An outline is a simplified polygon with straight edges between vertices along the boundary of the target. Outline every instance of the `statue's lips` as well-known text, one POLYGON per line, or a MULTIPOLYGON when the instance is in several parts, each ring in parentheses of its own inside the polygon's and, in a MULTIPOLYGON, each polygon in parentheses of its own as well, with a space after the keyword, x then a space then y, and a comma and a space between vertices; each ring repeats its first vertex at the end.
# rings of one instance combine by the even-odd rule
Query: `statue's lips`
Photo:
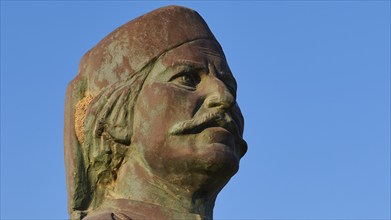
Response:
POLYGON ((227 130, 227 129, 220 127, 209 127, 205 129, 199 134, 204 135, 204 136, 206 140, 204 141, 208 144, 214 144, 218 143, 227 146, 233 150, 235 150, 231 148, 235 146, 235 139, 232 133, 227 130))

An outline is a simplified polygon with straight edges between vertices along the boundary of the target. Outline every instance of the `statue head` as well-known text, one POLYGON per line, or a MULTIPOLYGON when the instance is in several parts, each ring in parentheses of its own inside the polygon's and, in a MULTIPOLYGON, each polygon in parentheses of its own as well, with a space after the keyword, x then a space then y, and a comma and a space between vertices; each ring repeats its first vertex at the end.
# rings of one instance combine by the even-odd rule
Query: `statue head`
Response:
POLYGON ((242 115, 236 101, 236 82, 229 68, 222 49, 204 21, 194 10, 176 6, 169 6, 158 9, 131 21, 116 29, 85 54, 81 61, 77 77, 68 85, 66 101, 65 122, 65 154, 69 207, 71 217, 82 216, 98 208, 109 198, 127 199, 131 194, 126 185, 146 177, 142 172, 147 173, 154 183, 165 189, 169 185, 210 198, 213 206, 216 195, 232 176, 237 172, 240 158, 244 155, 247 149, 246 143, 242 138, 244 124, 242 115), (135 171, 135 162, 141 171, 135 171))

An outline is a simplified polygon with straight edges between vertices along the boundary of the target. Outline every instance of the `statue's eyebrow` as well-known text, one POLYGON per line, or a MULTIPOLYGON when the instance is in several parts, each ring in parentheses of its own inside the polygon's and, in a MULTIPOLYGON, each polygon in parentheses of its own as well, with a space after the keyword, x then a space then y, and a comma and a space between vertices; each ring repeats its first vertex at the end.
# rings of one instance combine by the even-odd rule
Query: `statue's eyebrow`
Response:
POLYGON ((206 65, 204 63, 198 62, 191 60, 184 59, 180 59, 175 61, 171 64, 171 67, 183 66, 187 66, 192 67, 196 69, 203 69, 207 70, 208 69, 206 65))
POLYGON ((170 65, 165 67, 165 69, 158 74, 163 77, 165 77, 163 79, 164 81, 168 81, 171 76, 169 78, 165 78, 168 73, 168 75, 177 74, 185 70, 191 70, 189 71, 195 70, 195 72, 206 71, 208 71, 208 69, 207 65, 203 64, 203 63, 192 60, 184 59, 179 59, 172 61, 170 65))

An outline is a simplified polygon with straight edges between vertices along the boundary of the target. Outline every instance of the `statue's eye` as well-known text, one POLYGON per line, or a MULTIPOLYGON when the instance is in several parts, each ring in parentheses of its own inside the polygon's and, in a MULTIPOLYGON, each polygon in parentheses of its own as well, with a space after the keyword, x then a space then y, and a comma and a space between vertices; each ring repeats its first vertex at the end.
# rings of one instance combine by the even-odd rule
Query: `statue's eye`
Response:
POLYGON ((183 71, 172 78, 169 80, 172 82, 182 86, 188 87, 192 89, 195 89, 197 85, 200 81, 198 74, 194 72, 187 71, 183 71))

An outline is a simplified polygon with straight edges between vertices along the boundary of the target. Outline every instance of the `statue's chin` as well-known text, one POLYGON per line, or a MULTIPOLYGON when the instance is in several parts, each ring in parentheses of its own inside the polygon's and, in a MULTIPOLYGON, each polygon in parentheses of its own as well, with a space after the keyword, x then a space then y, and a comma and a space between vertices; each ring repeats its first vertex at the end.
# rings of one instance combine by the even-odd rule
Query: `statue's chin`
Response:
POLYGON ((206 146, 205 150, 195 155, 194 154, 181 157, 182 158, 176 158, 166 162, 165 168, 168 170, 167 180, 177 185, 185 185, 197 188, 205 187, 209 188, 208 190, 214 191, 218 190, 225 185, 230 178, 238 171, 239 163, 238 157, 232 150, 221 144, 211 144, 214 146, 206 146))

